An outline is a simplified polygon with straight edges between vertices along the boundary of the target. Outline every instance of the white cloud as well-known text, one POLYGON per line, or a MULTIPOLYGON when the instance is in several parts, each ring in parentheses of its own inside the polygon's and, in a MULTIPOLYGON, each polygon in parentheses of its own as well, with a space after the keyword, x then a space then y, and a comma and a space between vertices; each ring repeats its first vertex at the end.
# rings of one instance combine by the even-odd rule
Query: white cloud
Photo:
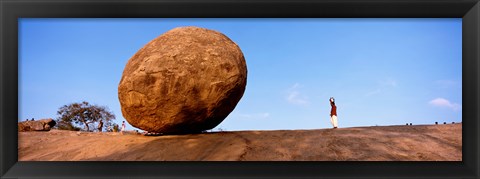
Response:
POLYGON ((449 108, 455 111, 457 111, 461 109, 461 105, 460 105, 456 103, 452 103, 448 100, 443 98, 437 98, 430 101, 429 104, 438 107, 444 107, 449 108))
POLYGON ((288 89, 287 94, 285 98, 289 103, 297 105, 308 105, 308 103, 309 103, 307 98, 305 95, 301 94, 300 89, 302 86, 299 84, 297 83, 288 89))

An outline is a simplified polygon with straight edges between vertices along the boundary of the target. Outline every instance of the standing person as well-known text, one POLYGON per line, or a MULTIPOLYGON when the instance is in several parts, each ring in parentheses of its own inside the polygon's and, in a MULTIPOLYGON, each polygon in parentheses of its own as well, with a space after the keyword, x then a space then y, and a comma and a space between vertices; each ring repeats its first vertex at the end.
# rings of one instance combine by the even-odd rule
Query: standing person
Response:
POLYGON ((337 114, 336 110, 337 108, 335 104, 335 101, 333 97, 331 97, 329 101, 330 101, 331 109, 330 115, 331 117, 331 122, 333 126, 334 130, 335 129, 338 127, 337 114))
POLYGON ((99 132, 102 132, 103 123, 101 119, 100 121, 97 128, 99 132))
POLYGON ((124 132, 126 127, 125 122, 124 120, 122 123, 121 130, 121 134, 123 134, 123 132, 124 132))

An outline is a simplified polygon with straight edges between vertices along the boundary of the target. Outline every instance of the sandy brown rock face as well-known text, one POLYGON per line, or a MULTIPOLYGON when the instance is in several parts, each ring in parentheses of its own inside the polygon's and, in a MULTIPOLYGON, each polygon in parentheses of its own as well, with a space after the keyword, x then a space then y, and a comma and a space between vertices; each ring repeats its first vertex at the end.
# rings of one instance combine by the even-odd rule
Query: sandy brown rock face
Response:
POLYGON ((189 133, 212 129, 224 120, 234 108, 243 95, 246 85, 247 71, 246 64, 243 54, 238 46, 226 36, 218 32, 198 27, 180 27, 169 31, 151 41, 137 52, 128 62, 124 70, 118 89, 118 94, 123 116, 131 125, 147 131, 167 133, 189 133))
POLYGON ((43 119, 35 121, 26 121, 18 122, 18 130, 19 132, 32 131, 48 131, 53 127, 57 124, 56 123, 53 119, 49 118, 47 119, 43 119))

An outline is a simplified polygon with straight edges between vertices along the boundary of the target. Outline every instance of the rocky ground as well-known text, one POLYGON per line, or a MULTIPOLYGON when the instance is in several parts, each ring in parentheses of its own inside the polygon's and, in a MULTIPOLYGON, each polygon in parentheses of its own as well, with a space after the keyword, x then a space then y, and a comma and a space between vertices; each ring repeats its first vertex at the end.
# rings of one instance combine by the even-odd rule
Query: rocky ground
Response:
POLYGON ((388 126, 308 130, 247 131, 232 131, 185 135, 155 136, 145 136, 134 134, 77 132, 69 131, 52 130, 47 132, 19 132, 18 155, 20 161, 462 161, 462 124, 457 124, 440 125, 388 126))

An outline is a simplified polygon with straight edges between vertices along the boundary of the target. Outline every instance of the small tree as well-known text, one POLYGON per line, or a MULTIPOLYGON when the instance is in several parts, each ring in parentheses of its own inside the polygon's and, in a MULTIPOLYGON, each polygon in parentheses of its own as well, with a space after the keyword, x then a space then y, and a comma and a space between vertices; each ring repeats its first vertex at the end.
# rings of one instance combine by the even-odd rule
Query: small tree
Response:
POLYGON ((102 106, 92 105, 85 101, 79 103, 74 103, 60 107, 57 113, 58 117, 57 121, 72 125, 75 124, 80 125, 84 125, 86 131, 90 131, 90 127, 92 126, 88 126, 93 124, 102 120, 106 122, 110 121, 115 118, 114 114, 107 109, 109 108, 102 106))

